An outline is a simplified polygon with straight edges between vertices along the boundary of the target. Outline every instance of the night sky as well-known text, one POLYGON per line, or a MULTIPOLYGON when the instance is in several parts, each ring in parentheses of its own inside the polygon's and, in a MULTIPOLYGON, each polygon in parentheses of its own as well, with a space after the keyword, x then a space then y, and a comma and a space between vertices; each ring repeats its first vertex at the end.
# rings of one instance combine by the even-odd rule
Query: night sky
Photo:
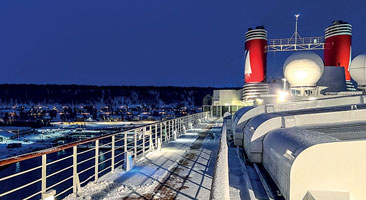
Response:
MULTIPOLYGON (((353 41, 352 58, 366 51, 366 14, 365 9, 366 1, 358 0, 331 0, 327 1, 313 0, 270 0, 266 1, 254 0, 141 0, 65 1, 48 0, 40 1, 29 1, 1 0, 0 5, 0 60, 1 74, 0 83, 72 84, 113 85, 148 85, 238 87, 243 86, 244 34, 249 27, 263 25, 267 28, 269 38, 289 38, 294 32, 295 13, 300 13, 299 32, 302 37, 323 36, 324 30, 332 21, 341 19, 353 24, 353 41)), ((282 64, 289 53, 268 53, 268 77, 282 77, 282 64)), ((322 56, 322 51, 316 52, 322 56)))

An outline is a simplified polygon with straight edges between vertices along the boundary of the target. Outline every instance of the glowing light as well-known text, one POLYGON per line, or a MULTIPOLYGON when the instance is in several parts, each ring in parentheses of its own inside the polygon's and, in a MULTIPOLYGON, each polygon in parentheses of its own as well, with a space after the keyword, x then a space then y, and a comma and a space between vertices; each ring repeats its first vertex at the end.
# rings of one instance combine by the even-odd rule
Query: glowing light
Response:
POLYGON ((296 79, 301 80, 306 80, 308 76, 308 73, 307 72, 302 70, 295 71, 295 75, 294 73, 296 79))
POLYGON ((277 102, 285 102, 287 99, 288 93, 283 91, 281 91, 278 93, 277 102))

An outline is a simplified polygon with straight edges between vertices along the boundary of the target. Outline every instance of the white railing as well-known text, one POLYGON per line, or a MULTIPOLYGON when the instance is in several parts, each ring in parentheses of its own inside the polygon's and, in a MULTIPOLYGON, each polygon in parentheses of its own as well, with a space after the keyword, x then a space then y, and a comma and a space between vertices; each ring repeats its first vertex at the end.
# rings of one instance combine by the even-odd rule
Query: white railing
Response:
POLYGON ((97 181, 99 177, 109 172, 113 172, 117 168, 123 166, 127 161, 127 152, 132 154, 132 158, 135 159, 157 149, 159 144, 168 142, 174 139, 174 134, 181 135, 189 127, 198 123, 200 119, 207 118, 209 113, 203 112, 174 119, 159 122, 147 125, 121 132, 109 134, 94 138, 64 145, 2 160, 0 162, 0 199, 43 199, 46 193, 55 192, 54 197, 59 199, 64 197, 71 193, 77 193, 81 187, 92 181, 97 181), (2 174, 7 168, 11 168, 12 165, 28 167, 32 167, 12 174, 2 174))
POLYGON ((296 38, 272 39, 268 40, 267 43, 266 50, 267 52, 282 51, 286 51, 307 50, 315 50, 324 49, 325 39, 322 35, 321 37, 312 37, 296 38))

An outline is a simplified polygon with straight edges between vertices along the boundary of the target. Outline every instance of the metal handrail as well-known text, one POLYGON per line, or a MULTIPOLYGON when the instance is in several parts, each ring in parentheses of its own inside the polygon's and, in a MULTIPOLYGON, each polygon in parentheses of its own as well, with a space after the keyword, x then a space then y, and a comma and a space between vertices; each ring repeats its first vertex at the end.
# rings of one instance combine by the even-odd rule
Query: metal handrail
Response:
MULTIPOLYGON (((85 159, 77 163, 77 165, 79 165, 86 162, 91 160, 95 158, 94 157, 90 157, 90 158, 85 159)), ((94 150, 94 149, 93 148, 93 150, 94 150)))
POLYGON ((312 44, 323 43, 325 42, 325 38, 324 36, 321 36, 317 37, 311 37, 297 38, 296 40, 293 38, 274 39, 272 39, 268 40, 268 45, 280 45, 297 44, 299 45, 304 44, 312 44))
POLYGON ((59 162, 73 157, 73 155, 69 155, 71 156, 67 156, 63 158, 57 160, 47 163, 47 165, 51 165, 59 162))
POLYGON ((73 167, 72 165, 67 167, 66 167, 60 170, 50 174, 46 176, 48 178, 60 173, 69 169, 73 167))
POLYGON ((114 164, 117 165, 122 162, 124 162, 124 160, 121 160, 116 163, 114 164))
POLYGON ((96 166, 92 166, 90 167, 85 169, 77 173, 80 174, 81 174, 89 170, 94 168, 96 166))
POLYGON ((0 193, 0 197, 4 196, 13 192, 17 191, 33 184, 37 182, 41 181, 41 179, 38 179, 36 180, 21 186, 13 189, 9 191, 5 192, 1 194, 0 193))
POLYGON ((23 199, 26 200, 31 199, 32 198, 39 194, 41 194, 41 191, 38 192, 33 194, 23 199))
MULTIPOLYGON (((125 132, 127 131, 122 131, 124 132, 112 133, 92 138, 63 145, 53 148, 51 148, 30 153, 21 155, 22 156, 16 156, 0 160, 0 166, 3 166, 21 161, 26 160, 44 155, 54 153, 63 150, 65 150, 72 147, 87 143, 92 142, 110 137, 114 135, 120 134, 125 132)), ((141 128, 142 127, 137 127, 139 128, 134 128, 129 130, 129 131, 134 130, 141 128)), ((149 125, 155 124, 159 124, 161 122, 156 122, 149 125)), ((169 122, 173 120, 171 120, 166 120, 166 122, 169 122)), ((146 126, 141 126, 143 127, 150 126, 148 125, 144 125, 146 126)), ((198 114, 200 113, 195 113, 198 114)))
POLYGON ((266 52, 285 51, 309 50, 317 50, 324 49, 325 47, 325 39, 324 35, 319 37, 311 37, 299 38, 301 37, 278 39, 271 39, 267 41, 267 44, 265 48, 266 52))
POLYGON ((111 168, 113 166, 110 166, 105 168, 97 173, 99 173, 99 174, 111 168))
POLYGON ((72 178, 74 177, 72 176, 70 176, 66 178, 61 181, 54 184, 48 187, 47 188, 47 189, 52 188, 65 182, 71 179, 72 178))
POLYGON ((39 167, 32 168, 21 172, 17 173, 4 177, 0 178, 0 181, 3 181, 13 177, 21 175, 41 168, 41 166, 37 166, 39 167))
POLYGON ((12 188, 0 194, 0 198, 41 181, 41 189, 32 194, 27 194, 26 200, 32 198, 44 193, 48 190, 64 183, 71 179, 73 180, 72 186, 57 192, 56 197, 63 195, 73 188, 73 193, 77 193, 80 185, 92 180, 97 181, 100 174, 108 170, 113 171, 117 165, 127 163, 120 157, 128 151, 132 151, 134 159, 139 155, 145 156, 147 152, 153 151, 158 145, 158 139, 165 142, 170 141, 173 137, 173 133, 180 135, 186 126, 190 123, 197 123, 199 119, 208 117, 209 112, 203 112, 177 118, 141 126, 121 132, 116 132, 80 141, 74 142, 60 146, 9 158, 0 160, 0 167, 28 160, 34 158, 42 158, 42 163, 36 167, 0 178, 0 182, 6 183, 6 180, 16 177, 20 175, 32 172, 35 170, 41 170, 41 178, 28 183, 24 183, 21 187, 12 188), (73 169, 73 175, 55 183, 51 186, 47 187, 47 181, 51 179, 56 175, 71 169, 73 169), (47 162, 47 155, 67 149, 71 149, 73 153, 62 158, 47 162), (73 158, 71 164, 64 167, 60 170, 51 172, 47 175, 47 167, 53 164, 62 162, 67 160, 70 161, 69 158, 73 158), (96 143, 90 150, 78 152, 78 146, 88 143, 96 143), (79 180, 79 175, 92 170, 94 167, 94 174, 83 180, 79 180), (94 164, 78 172, 78 166, 89 161, 94 160, 94 164), (82 160, 78 161, 78 156, 94 151, 90 156, 82 160), (110 145, 111 150, 99 153, 99 148, 110 145), (100 157, 107 154, 111 154, 111 157, 104 160, 99 161, 100 157), (128 134, 134 133, 133 142, 128 142, 128 134), (109 139, 112 141, 105 144, 100 144, 101 139, 109 139), (116 149, 121 149, 121 152, 116 153, 116 149), (123 141, 123 145, 115 145, 123 141), (129 145, 134 147, 128 148, 129 145), (105 165, 108 161, 110 164, 105 165), (118 135, 118 140, 115 139, 118 135))
POLYGON ((81 155, 85 153, 87 153, 91 151, 94 151, 94 149, 88 149, 90 150, 81 151, 83 152, 78 152, 77 155, 81 155))

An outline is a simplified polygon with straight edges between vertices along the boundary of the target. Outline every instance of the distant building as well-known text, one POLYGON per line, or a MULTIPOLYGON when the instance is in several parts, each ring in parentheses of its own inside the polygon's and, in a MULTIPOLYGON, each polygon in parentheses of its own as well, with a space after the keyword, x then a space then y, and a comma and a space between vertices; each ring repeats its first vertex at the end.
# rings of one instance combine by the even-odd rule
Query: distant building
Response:
POLYGON ((109 121, 113 121, 114 122, 119 121, 123 121, 123 117, 119 115, 109 115, 106 120, 109 121))
POLYGON ((211 111, 211 114, 217 116, 223 116, 224 113, 227 112, 233 113, 243 106, 241 99, 242 94, 242 90, 226 89, 228 90, 214 90, 213 95, 212 101, 212 105, 209 106, 205 105, 203 107, 204 111, 211 111))

